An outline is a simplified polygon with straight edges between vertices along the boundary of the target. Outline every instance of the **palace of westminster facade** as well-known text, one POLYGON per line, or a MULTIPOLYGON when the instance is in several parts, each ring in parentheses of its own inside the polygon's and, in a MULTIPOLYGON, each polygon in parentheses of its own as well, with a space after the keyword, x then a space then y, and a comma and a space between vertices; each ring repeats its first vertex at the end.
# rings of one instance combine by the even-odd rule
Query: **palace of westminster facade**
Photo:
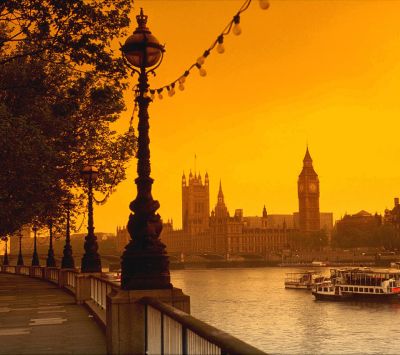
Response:
MULTIPOLYGON (((303 162, 303 167, 298 179, 298 189, 299 211, 292 214, 268 214, 264 205, 261 216, 243 216, 243 210, 237 208, 233 216, 229 214, 228 209, 224 201, 224 196, 221 183, 220 183, 216 206, 210 213, 209 178, 206 172, 203 183, 201 175, 190 173, 187 180, 185 174, 182 177, 182 229, 174 231, 172 221, 163 224, 161 239, 166 244, 168 253, 177 255, 198 254, 210 254, 229 255, 245 253, 264 255, 268 253, 294 247, 295 237, 299 233, 310 233, 325 230, 329 235, 333 227, 333 214, 319 212, 319 180, 313 166, 308 147, 303 162)), ((130 238, 126 228, 117 228, 117 247, 121 252, 130 238)))

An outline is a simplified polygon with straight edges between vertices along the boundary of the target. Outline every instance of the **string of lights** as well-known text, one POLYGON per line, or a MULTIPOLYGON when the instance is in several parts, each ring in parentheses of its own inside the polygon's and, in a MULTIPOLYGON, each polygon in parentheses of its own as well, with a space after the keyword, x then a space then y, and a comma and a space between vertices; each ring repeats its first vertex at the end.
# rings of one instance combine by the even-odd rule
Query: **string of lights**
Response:
MULTIPOLYGON (((214 49, 220 54, 225 53, 224 41, 224 37, 232 33, 237 36, 241 34, 242 30, 241 31, 240 21, 242 13, 248 9, 252 1, 253 0, 245 0, 245 1, 238 11, 233 17, 231 21, 227 24, 223 31, 217 36, 216 40, 212 42, 211 46, 205 50, 201 56, 191 65, 185 70, 183 74, 169 84, 158 88, 149 90, 151 99, 154 100, 157 94, 158 99, 163 99, 163 92, 167 91, 168 96, 172 97, 176 93, 175 88, 178 84, 178 89, 182 91, 186 88, 184 85, 187 77, 190 75, 195 68, 198 70, 200 76, 205 77, 207 73, 204 67, 205 62, 214 49)), ((258 0, 260 8, 264 10, 268 9, 270 5, 268 0, 258 0)))
MULTIPOLYGON (((175 93, 175 88, 178 84, 178 89, 182 91, 186 88, 184 85, 187 77, 191 74, 194 68, 198 69, 200 76, 204 77, 208 74, 204 68, 204 64, 207 58, 212 52, 214 49, 220 54, 225 53, 224 41, 224 37, 232 33, 237 36, 241 34, 242 30, 241 31, 240 21, 242 13, 248 9, 252 1, 253 0, 245 0, 244 2, 232 19, 225 27, 221 33, 217 36, 216 40, 212 42, 211 46, 205 50, 201 56, 195 62, 187 68, 181 76, 169 84, 158 88, 149 90, 152 101, 155 99, 155 95, 158 94, 158 99, 162 99, 164 90, 167 90, 168 96, 172 97, 175 93)), ((104 197, 100 199, 93 198, 97 205, 104 205, 115 190, 115 184, 117 177, 117 173, 116 171, 113 181, 104 197)), ((258 0, 260 8, 264 10, 268 9, 270 5, 268 0, 258 0)), ((132 115, 130 119, 129 130, 132 130, 132 124, 135 114, 138 110, 136 99, 132 115)), ((139 92, 136 86, 134 90, 136 97, 139 92)), ((126 147, 124 147, 122 155, 126 153, 126 147)))

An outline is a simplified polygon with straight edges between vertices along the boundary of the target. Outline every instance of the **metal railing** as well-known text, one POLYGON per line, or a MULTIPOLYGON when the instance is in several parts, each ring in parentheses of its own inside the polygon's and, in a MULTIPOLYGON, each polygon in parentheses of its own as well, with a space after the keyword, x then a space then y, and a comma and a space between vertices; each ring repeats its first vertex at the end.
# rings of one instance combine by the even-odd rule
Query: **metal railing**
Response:
POLYGON ((15 274, 16 272, 16 266, 4 266, 5 271, 6 273, 10 273, 15 274))
POLYGON ((184 312, 150 297, 145 297, 140 301, 145 307, 145 354, 172 354, 176 355, 183 354, 216 355, 233 354, 252 355, 265 354, 264 352, 228 334, 195 318, 184 312))
POLYGON ((33 277, 38 277, 43 278, 43 268, 39 266, 32 266, 33 271, 32 273, 33 277))
POLYGON ((58 268, 47 268, 46 270, 47 276, 46 274, 46 279, 52 282, 57 283, 59 282, 59 275, 60 269, 58 268))
POLYGON ((120 286, 116 283, 96 276, 91 276, 90 281, 90 292, 91 298, 95 303, 97 305, 102 309, 105 310, 106 308, 106 296, 110 293, 113 288, 119 287, 120 286))
POLYGON ((19 274, 27 275, 28 277, 30 274, 30 267, 26 266, 20 266, 19 270, 19 274))
POLYGON ((75 293, 76 293, 76 277, 79 273, 78 271, 74 270, 70 270, 66 271, 66 282, 64 286, 75 293))

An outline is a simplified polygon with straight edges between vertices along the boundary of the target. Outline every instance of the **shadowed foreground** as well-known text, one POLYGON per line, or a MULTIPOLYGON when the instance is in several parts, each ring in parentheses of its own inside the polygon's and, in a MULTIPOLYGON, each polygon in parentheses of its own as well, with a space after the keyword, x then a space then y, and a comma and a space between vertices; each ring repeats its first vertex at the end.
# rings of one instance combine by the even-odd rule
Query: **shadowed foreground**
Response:
POLYGON ((106 339, 100 328, 84 307, 76 304, 74 297, 59 289, 56 285, 36 279, 23 276, 7 274, 0 274, 0 354, 106 354, 106 339))

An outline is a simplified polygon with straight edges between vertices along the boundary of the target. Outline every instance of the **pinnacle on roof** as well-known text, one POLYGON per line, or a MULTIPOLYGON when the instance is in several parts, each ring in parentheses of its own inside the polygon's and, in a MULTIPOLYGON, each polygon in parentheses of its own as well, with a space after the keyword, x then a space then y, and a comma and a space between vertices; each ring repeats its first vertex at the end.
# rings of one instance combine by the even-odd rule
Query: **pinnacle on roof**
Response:
POLYGON ((304 159, 303 158, 303 162, 309 161, 307 162, 312 162, 312 160, 311 156, 309 152, 308 145, 307 146, 307 147, 304 159))
POLYGON ((218 197, 222 197, 223 199, 224 196, 222 190, 222 184, 220 179, 219 191, 218 193, 218 197))

